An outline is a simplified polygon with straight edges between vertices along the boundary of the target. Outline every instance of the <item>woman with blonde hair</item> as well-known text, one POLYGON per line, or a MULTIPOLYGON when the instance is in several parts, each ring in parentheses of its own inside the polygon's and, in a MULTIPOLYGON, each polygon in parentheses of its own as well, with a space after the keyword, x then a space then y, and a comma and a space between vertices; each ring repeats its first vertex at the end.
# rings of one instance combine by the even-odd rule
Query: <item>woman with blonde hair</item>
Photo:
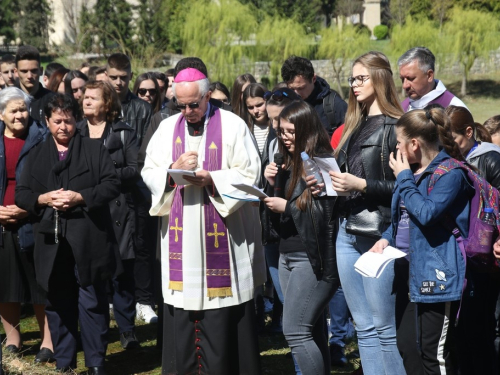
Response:
POLYGON ((348 305, 355 321, 363 370, 366 375, 391 374, 397 375, 406 374, 396 343, 395 294, 393 294, 394 264, 390 263, 379 278, 365 278, 355 271, 354 264, 362 254, 370 249, 390 223, 391 217, 390 206, 395 177, 389 165, 389 155, 396 150, 395 123, 403 114, 397 95, 390 64, 386 56, 381 53, 371 51, 357 58, 353 63, 352 74, 348 81, 351 88, 345 122, 345 128, 335 155, 342 173, 330 172, 333 188, 340 193, 349 193, 340 202, 341 223, 337 239, 337 255, 339 275, 348 305))

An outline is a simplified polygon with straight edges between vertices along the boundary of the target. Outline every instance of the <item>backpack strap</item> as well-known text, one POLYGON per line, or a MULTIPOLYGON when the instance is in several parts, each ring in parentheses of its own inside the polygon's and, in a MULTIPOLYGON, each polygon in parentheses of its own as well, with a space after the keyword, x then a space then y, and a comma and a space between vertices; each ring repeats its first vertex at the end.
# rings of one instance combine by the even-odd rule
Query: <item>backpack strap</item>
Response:
POLYGON ((324 97, 323 100, 323 107, 324 111, 329 123, 330 127, 334 130, 335 130, 335 106, 334 102, 337 95, 337 92, 333 90, 330 90, 329 94, 324 97))

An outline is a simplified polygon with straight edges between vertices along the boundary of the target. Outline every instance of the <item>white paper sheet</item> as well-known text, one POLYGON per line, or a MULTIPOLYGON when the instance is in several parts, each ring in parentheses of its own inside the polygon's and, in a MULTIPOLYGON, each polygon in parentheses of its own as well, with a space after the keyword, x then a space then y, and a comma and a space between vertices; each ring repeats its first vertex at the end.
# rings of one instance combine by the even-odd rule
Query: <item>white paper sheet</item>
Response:
POLYGON ((233 186, 237 189, 242 191, 250 195, 254 196, 258 198, 264 198, 268 197, 263 191, 263 190, 253 185, 251 185, 243 183, 236 183, 234 184, 230 184, 233 186))
POLYGON ((190 185, 190 182, 184 179, 183 175, 184 176, 196 177, 196 172, 194 171, 190 171, 178 169, 167 169, 167 174, 168 172, 169 176, 173 178, 174 182, 178 185, 190 185))
POLYGON ((335 158, 331 157, 325 158, 314 157, 313 159, 317 164, 321 171, 323 178, 325 182, 326 190, 328 196, 349 196, 350 192, 336 192, 333 188, 329 174, 329 171, 340 172, 340 170, 335 158))
POLYGON ((369 252, 364 253, 356 262, 354 265, 355 270, 359 273, 365 277, 379 278, 382 273, 387 265, 394 259, 405 257, 407 254, 400 250, 391 246, 387 246, 384 250, 382 254, 379 253, 369 252))

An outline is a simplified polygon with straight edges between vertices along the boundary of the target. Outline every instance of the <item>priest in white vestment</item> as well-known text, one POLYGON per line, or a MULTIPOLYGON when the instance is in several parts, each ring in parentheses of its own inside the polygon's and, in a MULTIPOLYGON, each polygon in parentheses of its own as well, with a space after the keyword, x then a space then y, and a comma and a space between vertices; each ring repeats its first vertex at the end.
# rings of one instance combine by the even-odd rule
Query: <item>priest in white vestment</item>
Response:
POLYGON ((258 208, 250 203, 229 198, 224 195, 235 190, 231 183, 255 184, 260 175, 260 159, 245 122, 233 113, 211 106, 208 79, 196 69, 189 68, 180 72, 175 78, 173 88, 176 102, 181 113, 165 119, 153 136, 148 146, 142 176, 152 194, 151 215, 162 217, 161 243, 162 259, 162 286, 165 314, 163 374, 182 374, 200 370, 207 374, 260 374, 253 302, 254 289, 265 281, 266 271, 261 241, 261 230, 258 208), (177 185, 166 169, 195 171, 195 177, 183 177, 189 184, 177 185))

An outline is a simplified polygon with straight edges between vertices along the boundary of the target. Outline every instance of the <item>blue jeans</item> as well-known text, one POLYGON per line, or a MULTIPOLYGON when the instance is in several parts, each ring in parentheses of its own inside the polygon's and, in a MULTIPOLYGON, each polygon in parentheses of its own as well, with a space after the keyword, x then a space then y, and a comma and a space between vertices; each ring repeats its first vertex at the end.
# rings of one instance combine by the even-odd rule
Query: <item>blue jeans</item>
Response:
POLYGON ((309 375, 330 375, 330 362, 327 338, 325 333, 326 325, 326 318, 324 311, 335 291, 336 285, 318 279, 314 273, 306 252, 294 252, 292 253, 282 253, 280 257, 279 272, 280 282, 283 290, 285 303, 283 313, 283 332, 302 373, 309 375))
POLYGON ((329 340, 330 345, 337 345, 345 348, 345 343, 349 330, 349 311, 345 297, 342 287, 339 287, 329 303, 330 319, 330 328, 331 336, 329 340))
POLYGON ((279 280, 279 275, 278 268, 280 255, 279 250, 279 242, 275 243, 269 243, 264 246, 266 260, 270 275, 275 289, 278 297, 283 305, 284 299, 282 289, 279 280))
POLYGON ((364 375, 402 375, 406 374, 401 357, 397 348, 396 335, 395 308, 396 295, 392 292, 394 277, 394 263, 389 264, 378 279, 365 277, 355 271, 354 264, 364 252, 368 251, 376 241, 369 238, 347 234, 345 230, 346 221, 342 219, 337 239, 337 261, 340 279, 348 305, 354 320, 358 337, 358 343, 364 375))

